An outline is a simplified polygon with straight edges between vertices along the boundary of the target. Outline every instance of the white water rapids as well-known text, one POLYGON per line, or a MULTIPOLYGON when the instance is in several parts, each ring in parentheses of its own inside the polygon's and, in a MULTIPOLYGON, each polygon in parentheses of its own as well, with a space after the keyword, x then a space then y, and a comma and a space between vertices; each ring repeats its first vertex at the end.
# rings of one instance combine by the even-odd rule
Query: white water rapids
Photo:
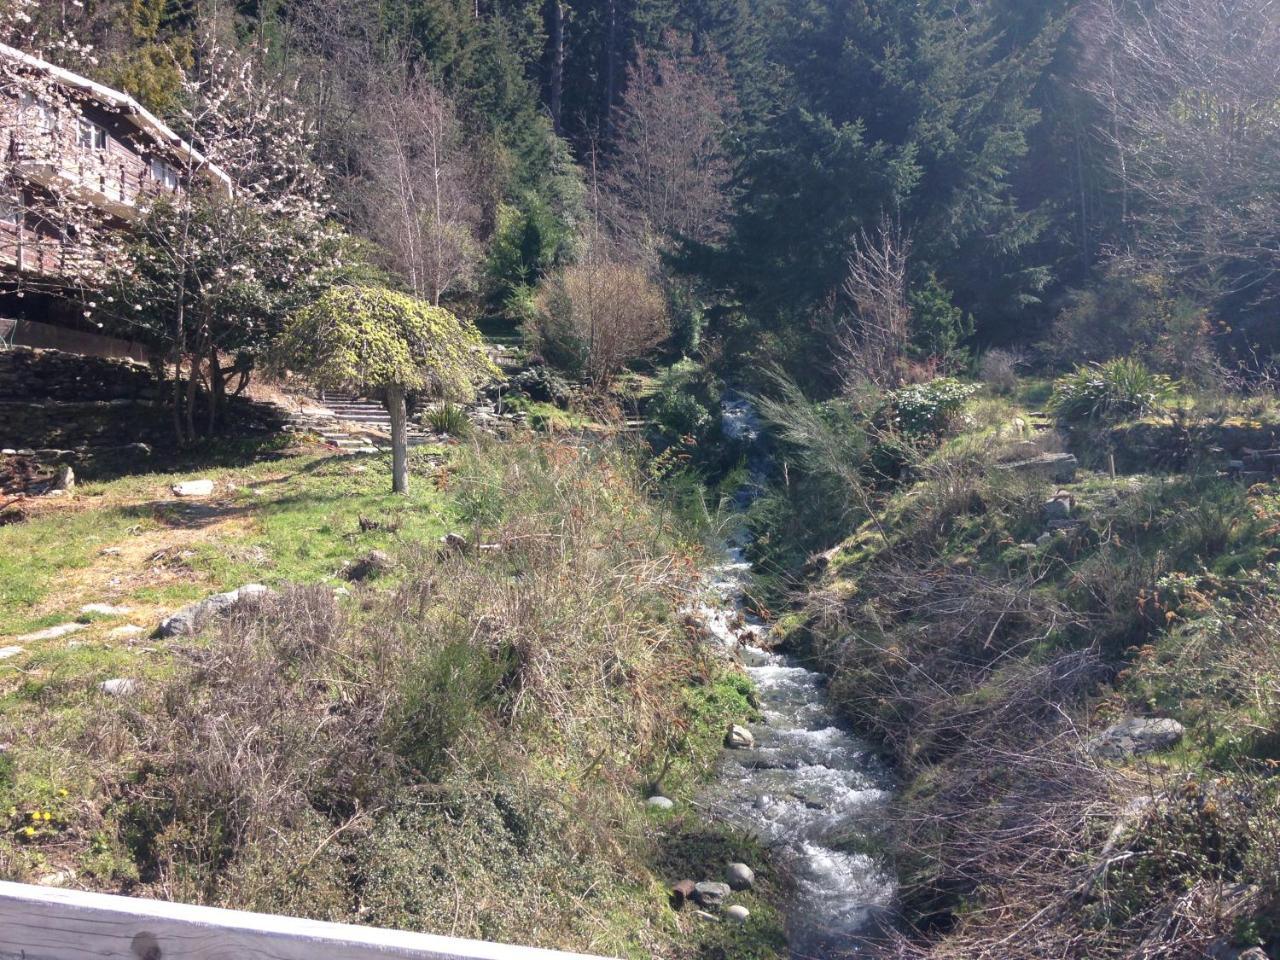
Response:
MULTIPOLYGON (((888 774, 871 749, 840 722, 828 701, 825 675, 803 666, 796 658, 767 650, 768 627, 743 610, 751 573, 740 540, 726 545, 727 555, 696 614, 708 630, 739 655, 756 687, 764 722, 752 725, 754 750, 724 750, 720 772, 708 800, 715 810, 739 827, 753 832, 778 852, 795 879, 796 893, 788 909, 788 936, 792 958, 833 958, 857 953, 878 920, 888 916, 895 894, 895 883, 886 868, 869 854, 856 851, 858 840, 874 835, 888 797, 888 774)), ((759 435, 753 409, 741 400, 725 403, 724 420, 727 434, 749 443, 759 435)), ((752 487, 758 489, 760 470, 752 487)))

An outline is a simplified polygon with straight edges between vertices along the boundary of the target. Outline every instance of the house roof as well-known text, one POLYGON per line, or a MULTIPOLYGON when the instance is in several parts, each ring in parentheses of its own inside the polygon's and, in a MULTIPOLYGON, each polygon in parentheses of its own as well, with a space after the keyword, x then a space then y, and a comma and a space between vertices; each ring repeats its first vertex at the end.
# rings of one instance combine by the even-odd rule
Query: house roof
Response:
POLYGON ((128 94, 110 88, 10 46, 0 43, 0 56, 35 71, 47 74, 61 85, 78 91, 104 106, 125 116, 139 129, 156 141, 186 160, 208 179, 230 191, 234 188, 230 177, 192 145, 183 140, 167 125, 128 94))

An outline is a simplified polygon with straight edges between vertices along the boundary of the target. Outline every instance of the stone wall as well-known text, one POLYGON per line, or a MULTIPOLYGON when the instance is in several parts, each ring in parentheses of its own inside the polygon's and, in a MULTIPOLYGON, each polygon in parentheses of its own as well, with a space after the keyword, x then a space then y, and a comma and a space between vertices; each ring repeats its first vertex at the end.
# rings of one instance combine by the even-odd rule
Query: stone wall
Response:
POLYGON ((30 401, 51 400, 76 403, 93 401, 140 400, 156 399, 157 392, 152 373, 146 365, 127 360, 85 356, 61 351, 20 347, 0 350, 0 401, 30 401))
MULTIPOLYGON (((165 402, 168 391, 157 385, 148 366, 133 361, 84 356, 58 351, 18 347, 0 350, 0 449, 81 450, 88 448, 118 448, 141 442, 162 449, 174 445, 174 432, 170 407, 165 402)), ((273 407, 241 397, 229 399, 225 410, 228 434, 239 435, 272 432, 283 428, 283 412, 273 407)), ((204 411, 204 397, 199 398, 197 410, 204 411)))
POLYGON ((0 400, 0 449, 67 450, 90 448, 119 447, 141 442, 153 445, 172 445, 173 429, 167 411, 158 404, 142 400, 119 400, 70 403, 59 401, 29 402, 0 400))

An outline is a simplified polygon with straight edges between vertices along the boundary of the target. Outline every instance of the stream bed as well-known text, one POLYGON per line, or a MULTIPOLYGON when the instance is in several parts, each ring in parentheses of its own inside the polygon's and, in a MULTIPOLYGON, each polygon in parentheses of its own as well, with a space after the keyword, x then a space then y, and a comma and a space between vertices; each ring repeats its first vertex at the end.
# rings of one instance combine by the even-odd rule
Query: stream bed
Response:
MULTIPOLYGON (((718 568, 697 616, 712 634, 739 657, 755 685, 764 722, 749 725, 755 741, 752 749, 726 749, 707 801, 718 815, 758 836, 775 851, 795 879, 796 893, 787 910, 788 939, 792 958, 833 958, 856 953, 891 912, 896 890, 892 875, 875 857, 857 848, 875 845, 858 842, 877 836, 890 795, 890 773, 871 747, 839 721, 827 698, 827 676, 803 665, 797 658, 768 650, 768 626, 744 611, 751 570, 740 541, 726 544, 726 560, 718 568)), ((725 406, 725 427, 754 432, 753 411, 741 401, 725 406)))

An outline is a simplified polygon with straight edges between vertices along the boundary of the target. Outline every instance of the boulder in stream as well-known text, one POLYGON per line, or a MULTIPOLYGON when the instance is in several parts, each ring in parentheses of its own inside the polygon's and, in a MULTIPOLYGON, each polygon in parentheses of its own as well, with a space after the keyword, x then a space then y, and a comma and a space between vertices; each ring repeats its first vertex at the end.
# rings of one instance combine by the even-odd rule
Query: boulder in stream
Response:
POLYGON ((754 735, 747 728, 737 724, 732 724, 727 732, 724 741, 725 747, 731 749, 753 749, 755 745, 754 735))

